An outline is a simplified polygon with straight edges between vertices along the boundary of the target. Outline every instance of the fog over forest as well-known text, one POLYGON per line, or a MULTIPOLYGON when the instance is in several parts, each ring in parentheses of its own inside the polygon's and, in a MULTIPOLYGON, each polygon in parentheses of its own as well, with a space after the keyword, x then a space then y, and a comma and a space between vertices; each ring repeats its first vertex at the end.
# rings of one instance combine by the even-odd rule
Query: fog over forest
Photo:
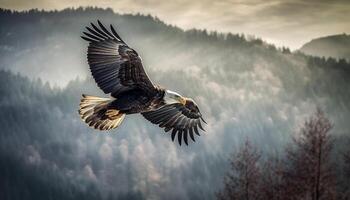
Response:
POLYGON ((307 56, 300 52, 292 52, 286 48, 278 48, 252 36, 240 34, 224 34, 202 30, 183 30, 166 24, 155 17, 114 13, 111 9, 79 8, 60 11, 41 11, 35 10, 20 12, 0 10, 0 122, 0 188, 0 199, 213 199, 223 185, 223 178, 229 166, 228 157, 237 151, 247 138, 261 151, 263 156, 283 154, 283 148, 290 143, 293 135, 298 131, 304 120, 320 107, 335 126, 331 133, 336 144, 332 159, 338 161, 341 152, 349 145, 350 91, 350 64, 343 60, 307 56), (106 97, 91 78, 86 59, 87 43, 79 37, 86 26, 98 19, 107 25, 113 24, 123 40, 140 54, 146 70, 153 82, 193 98, 198 103, 204 117, 209 124, 205 126, 206 132, 187 146, 171 142, 171 136, 147 121, 140 115, 127 116, 122 125, 116 130, 102 132, 90 129, 81 121, 77 110, 82 93, 106 97))

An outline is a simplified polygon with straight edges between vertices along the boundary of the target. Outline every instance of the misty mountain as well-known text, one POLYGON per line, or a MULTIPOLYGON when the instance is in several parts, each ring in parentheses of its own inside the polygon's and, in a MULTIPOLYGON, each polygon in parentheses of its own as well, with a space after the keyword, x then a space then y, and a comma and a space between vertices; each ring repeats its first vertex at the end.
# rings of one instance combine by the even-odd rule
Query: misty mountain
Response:
POLYGON ((344 33, 345 34, 334 35, 318 38, 312 40, 301 47, 300 50, 301 51, 309 55, 317 56, 322 57, 327 57, 325 58, 331 57, 341 59, 341 58, 345 59, 350 60, 350 35, 348 35, 344 33))
POLYGON ((2 126, 0 134, 0 169, 7 173, 1 173, 0 184, 5 190, 0 191, 1 199, 38 199, 40 191, 44 191, 41 198, 46 199, 54 195, 63 199, 88 199, 87 195, 94 199, 212 199, 223 183, 222 179, 228 167, 227 159, 247 137, 265 153, 279 154, 281 147, 289 143, 294 132, 309 114, 314 112, 318 105, 335 124, 332 134, 340 138, 349 138, 350 66, 347 62, 304 55, 300 52, 292 53, 286 48, 280 49, 259 39, 238 34, 224 34, 202 30, 183 30, 166 24, 155 17, 139 15, 120 15, 109 9, 80 8, 60 11, 40 11, 36 10, 21 12, 0 10, 0 69, 6 70, 0 72, 0 122, 2 126), (191 97, 197 102, 208 124, 204 129, 208 130, 188 146, 181 146, 171 141, 170 136, 138 115, 127 116, 120 128, 106 132, 92 130, 81 121, 77 112, 80 97, 82 93, 100 96, 105 96, 97 87, 90 74, 86 60, 86 43, 79 37, 85 26, 98 19, 106 24, 113 23, 123 39, 141 55, 146 70, 152 81, 191 97))

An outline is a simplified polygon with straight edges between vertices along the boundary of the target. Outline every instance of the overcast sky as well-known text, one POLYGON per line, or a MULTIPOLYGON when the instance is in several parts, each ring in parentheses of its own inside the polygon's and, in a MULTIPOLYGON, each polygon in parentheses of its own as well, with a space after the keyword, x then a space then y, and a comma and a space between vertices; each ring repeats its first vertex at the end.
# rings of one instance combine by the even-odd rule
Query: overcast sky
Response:
POLYGON ((172 0, 170 1, 158 0, 62 0, 0 0, 0 6, 4 8, 23 10, 34 8, 47 9, 62 9, 68 7, 88 6, 109 7, 120 13, 135 13, 139 12, 156 16, 167 23, 174 24, 182 28, 187 29, 195 27, 226 32, 252 34, 262 38, 262 39, 280 46, 284 45, 294 49, 298 48, 303 44, 314 38, 333 34, 344 33, 350 33, 350 0, 245 0, 194 0, 190 1, 186 0, 172 0))

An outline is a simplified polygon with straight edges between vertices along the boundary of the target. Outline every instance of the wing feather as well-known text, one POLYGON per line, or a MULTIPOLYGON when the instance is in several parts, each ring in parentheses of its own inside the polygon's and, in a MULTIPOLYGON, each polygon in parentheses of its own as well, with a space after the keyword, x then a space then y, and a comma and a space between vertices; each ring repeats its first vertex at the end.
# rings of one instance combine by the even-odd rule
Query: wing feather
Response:
POLYGON ((188 145, 188 137, 187 139, 188 134, 187 136, 188 129, 184 129, 183 132, 183 138, 186 145, 188 145))
POLYGON ((183 131, 181 128, 178 132, 178 140, 180 147, 181 145, 182 139, 182 135, 183 131))
POLYGON ((86 27, 87 30, 96 36, 97 36, 103 40, 109 39, 109 38, 97 32, 89 27, 86 27))
POLYGON ((175 128, 172 130, 171 137, 172 141, 174 141, 176 134, 176 132, 179 130, 175 128))
POLYGON ((197 127, 197 123, 195 126, 194 124, 194 128, 193 126, 195 132, 199 137, 200 135, 197 127))
POLYGON ((189 130, 189 134, 191 139, 195 142, 193 131, 193 127, 190 127, 189 130))
POLYGON ((110 28, 114 36, 116 36, 121 42, 125 43, 119 35, 115 30, 113 26, 111 25, 110 24, 110 28))
POLYGON ((114 39, 118 39, 114 37, 116 36, 114 36, 106 29, 102 23, 98 20, 98 23, 101 29, 112 38, 114 39))
POLYGON ((92 42, 99 42, 96 40, 94 40, 90 38, 83 36, 81 36, 81 38, 87 41, 92 42))
POLYGON ((94 30, 103 35, 108 39, 113 39, 111 38, 105 33, 98 28, 92 23, 90 23, 93 28, 94 29, 96 29, 94 30))
POLYGON ((197 121, 198 125, 201 130, 205 131, 203 127, 202 126, 200 119, 197 119, 197 121))

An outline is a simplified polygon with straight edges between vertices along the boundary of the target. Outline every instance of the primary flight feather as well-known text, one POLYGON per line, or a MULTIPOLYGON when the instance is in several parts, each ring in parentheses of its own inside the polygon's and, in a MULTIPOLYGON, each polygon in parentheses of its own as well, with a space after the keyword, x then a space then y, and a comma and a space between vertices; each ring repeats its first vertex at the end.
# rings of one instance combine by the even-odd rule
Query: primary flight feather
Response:
POLYGON ((87 57, 89 65, 92 75, 100 89, 106 94, 110 94, 111 98, 102 98, 83 94, 80 104, 79 113, 83 121, 93 128, 101 130, 109 130, 118 127, 121 123, 126 115, 138 113, 142 114, 146 119, 164 129, 165 132, 171 132, 171 137, 174 142, 176 137, 181 146, 182 139, 187 146, 190 137, 195 142, 195 134, 200 135, 199 129, 204 130, 201 121, 205 122, 197 105, 192 99, 184 97, 172 91, 153 84, 144 70, 141 59, 137 52, 126 44, 111 25, 109 31, 99 20, 97 25, 91 23, 91 27, 86 27, 87 31, 80 37, 89 42, 87 57))

